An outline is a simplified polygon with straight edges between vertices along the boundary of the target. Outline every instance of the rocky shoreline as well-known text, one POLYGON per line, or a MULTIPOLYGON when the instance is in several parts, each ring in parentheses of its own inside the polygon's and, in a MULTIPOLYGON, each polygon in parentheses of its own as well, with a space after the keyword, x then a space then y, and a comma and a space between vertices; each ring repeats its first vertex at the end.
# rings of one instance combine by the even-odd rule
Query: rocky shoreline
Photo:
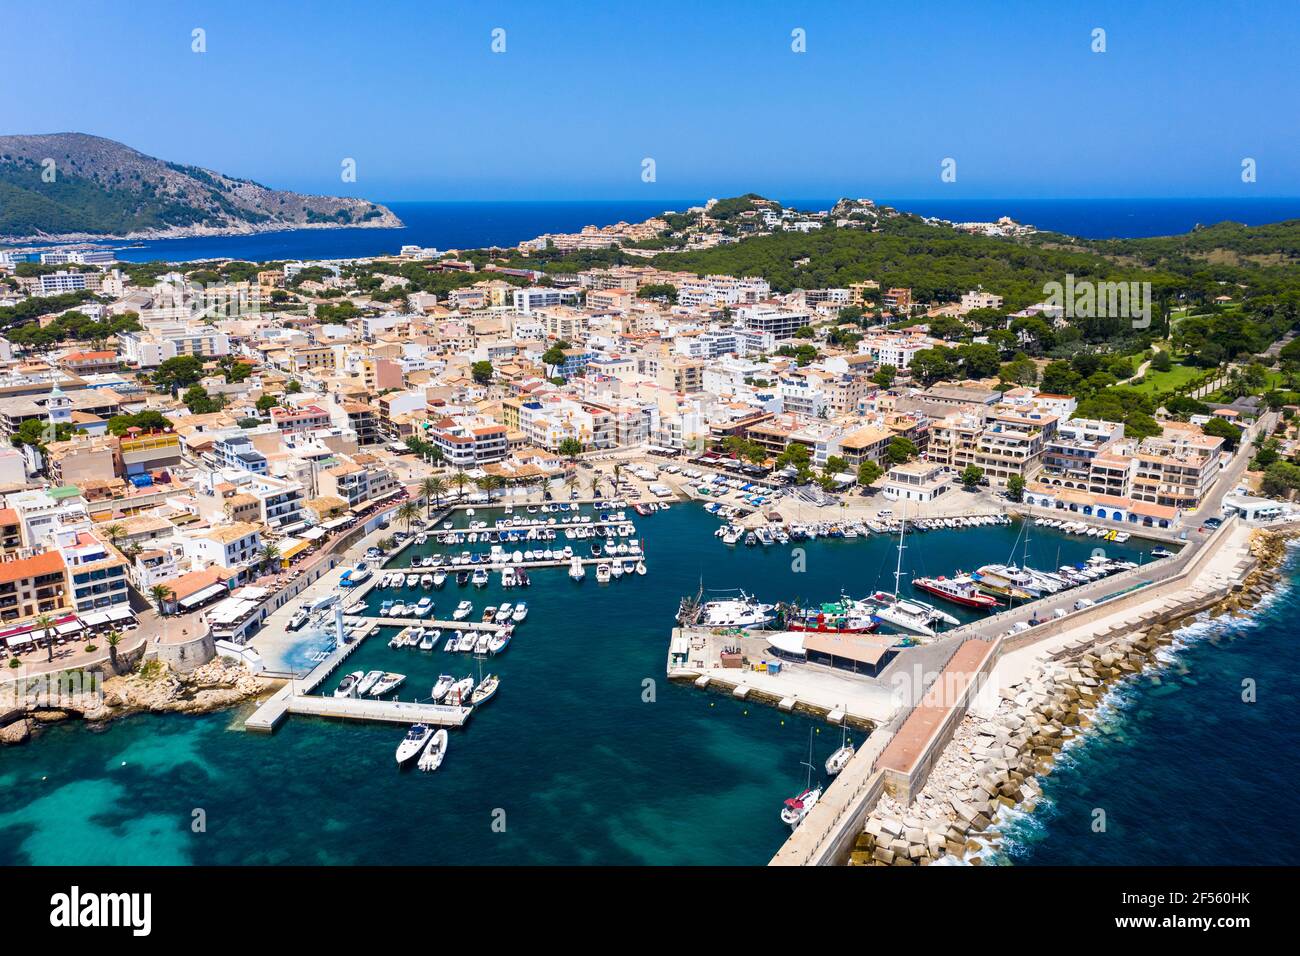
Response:
POLYGON ((0 236, 0 244, 10 245, 27 244, 31 245, 144 241, 166 239, 202 238, 249 235, 265 233, 307 230, 355 228, 360 229, 405 228, 405 223, 389 210, 377 219, 359 223, 250 223, 220 227, 175 227, 167 229, 149 230, 121 235, 90 233, 41 234, 30 236, 0 236))
POLYGON ((23 716, 0 728, 0 744, 18 744, 27 741, 41 725, 76 719, 98 724, 140 713, 167 713, 200 714, 224 709, 265 696, 282 686, 283 681, 260 677, 251 673, 241 664, 227 659, 218 658, 185 674, 178 674, 159 662, 149 662, 127 674, 110 677, 102 683, 102 693, 82 708, 73 702, 57 707, 34 707, 23 716))
POLYGON ((1001 699, 992 717, 986 719, 967 714, 937 761, 922 791, 909 807, 884 793, 870 814, 850 856, 849 865, 926 865, 939 862, 981 864, 984 851, 1000 846, 999 819, 1007 810, 1033 811, 1043 791, 1037 779, 1051 772, 1061 748, 1087 731, 1106 692, 1122 680, 1133 677, 1156 663, 1160 650, 1174 642, 1176 631, 1207 611, 1212 618, 1253 608, 1277 585, 1291 532, 1256 530, 1249 545, 1255 565, 1233 592, 1212 606, 1103 643, 1069 649, 1020 682, 1001 689, 1001 699))

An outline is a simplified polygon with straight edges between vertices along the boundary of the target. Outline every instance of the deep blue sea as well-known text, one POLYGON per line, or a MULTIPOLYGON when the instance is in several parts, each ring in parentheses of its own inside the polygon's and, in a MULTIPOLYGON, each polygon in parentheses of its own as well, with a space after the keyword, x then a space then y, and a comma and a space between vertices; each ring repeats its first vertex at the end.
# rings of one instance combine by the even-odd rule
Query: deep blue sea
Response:
MULTIPOLYGON (((789 832, 777 818, 783 799, 802 789, 810 728, 815 732, 815 766, 839 745, 839 733, 818 722, 664 680, 668 640, 678 599, 699 587, 746 587, 766 599, 826 600, 892 585, 896 548, 889 536, 807 542, 805 572, 795 572, 789 547, 728 548, 711 534, 718 524, 697 505, 684 504, 637 521, 650 573, 598 586, 593 575, 575 585, 563 569, 537 570, 528 590, 459 588, 453 583, 431 594, 442 617, 463 597, 482 607, 525 598, 531 611, 507 651, 482 665, 502 675, 501 690, 464 729, 452 732, 447 760, 436 774, 397 771, 393 757, 402 727, 290 717, 273 736, 250 734, 240 730, 245 712, 130 717, 94 731, 75 724, 54 725, 23 746, 0 749, 0 864, 102 863, 763 864, 789 832), (195 809, 206 814, 206 832, 191 829, 195 809), (504 812, 504 833, 491 825, 504 812)), ((904 571, 936 575, 983 560, 1011 559, 1019 531, 1015 526, 921 533, 909 536, 904 571)), ((467 655, 388 648, 387 632, 368 641, 347 660, 346 670, 384 668, 409 675, 402 699, 425 696, 439 673, 473 674, 477 664, 467 655)), ((1085 560, 1098 542, 1034 528, 1032 550, 1045 564, 1085 560)), ((1191 817, 1215 841, 1228 816, 1191 817)), ((1135 539, 1107 550, 1135 557, 1152 546, 1135 539)), ((319 645, 320 635, 304 635, 303 660, 319 645)), ((1237 771, 1228 752, 1224 775, 1237 771)), ((388 590, 374 600, 402 597, 388 590)))
MULTIPOLYGON (((698 198, 677 200, 502 202, 394 202, 386 204, 406 223, 402 229, 299 230, 243 236, 158 240, 135 243, 111 243, 123 261, 171 260, 176 261, 230 257, 255 261, 360 257, 395 253, 405 244, 443 249, 509 246, 548 232, 576 231, 586 225, 605 225, 620 221, 638 222, 669 209, 682 210, 705 200, 698 198)), ((906 211, 958 221, 991 221, 1005 214, 1043 229, 1091 238, 1134 237, 1182 233, 1194 227, 1229 220, 1255 225, 1300 217, 1300 198, 1212 199, 973 199, 879 199, 906 211)), ((828 209, 834 198, 782 200, 801 209, 828 209)))

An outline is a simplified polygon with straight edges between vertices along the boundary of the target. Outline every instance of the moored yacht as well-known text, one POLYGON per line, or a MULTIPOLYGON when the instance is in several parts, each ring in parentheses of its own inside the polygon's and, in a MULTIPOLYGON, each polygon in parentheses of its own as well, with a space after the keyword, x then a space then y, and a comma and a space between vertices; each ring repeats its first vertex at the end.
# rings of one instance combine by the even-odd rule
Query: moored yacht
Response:
POLYGON ((357 696, 357 689, 360 682, 365 675, 363 671, 355 671, 345 676, 340 683, 332 695, 336 698, 351 698, 357 696))
POLYGON ((430 772, 437 770, 441 765, 446 755, 449 739, 447 729, 439 729, 430 739, 417 764, 419 771, 430 772))
POLYGON ((459 603, 457 607, 453 612, 452 619, 458 621, 464 620, 468 618, 472 612, 473 608, 472 602, 465 600, 459 603))
POLYGON ((404 764, 421 753, 434 733, 432 726, 420 723, 412 726, 405 737, 399 744, 396 751, 396 759, 399 766, 404 764))
POLYGON ((912 579, 914 586, 928 593, 966 607, 989 609, 999 607, 999 600, 981 591, 977 582, 968 575, 959 574, 951 578, 940 576, 932 578, 926 577, 912 579))

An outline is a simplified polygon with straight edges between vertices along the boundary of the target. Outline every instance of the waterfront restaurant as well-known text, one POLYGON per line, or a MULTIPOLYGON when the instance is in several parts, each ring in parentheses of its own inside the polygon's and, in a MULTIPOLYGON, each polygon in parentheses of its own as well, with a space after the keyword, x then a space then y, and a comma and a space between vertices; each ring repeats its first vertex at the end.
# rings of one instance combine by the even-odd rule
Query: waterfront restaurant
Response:
POLYGON ((780 632, 767 635, 769 645, 779 656, 799 659, 875 676, 886 666, 896 653, 899 634, 870 634, 808 631, 804 632, 780 632))

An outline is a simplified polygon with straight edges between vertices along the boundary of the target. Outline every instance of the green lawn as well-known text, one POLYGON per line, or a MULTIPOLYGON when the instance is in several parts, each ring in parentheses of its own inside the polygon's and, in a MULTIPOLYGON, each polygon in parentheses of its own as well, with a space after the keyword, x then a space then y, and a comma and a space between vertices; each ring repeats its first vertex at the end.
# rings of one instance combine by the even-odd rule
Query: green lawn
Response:
POLYGON ((1204 373, 1205 369, 1187 366, 1175 362, 1168 372, 1162 372, 1149 368, 1142 383, 1131 387, 1140 392, 1149 393, 1170 391, 1187 384, 1204 373))

